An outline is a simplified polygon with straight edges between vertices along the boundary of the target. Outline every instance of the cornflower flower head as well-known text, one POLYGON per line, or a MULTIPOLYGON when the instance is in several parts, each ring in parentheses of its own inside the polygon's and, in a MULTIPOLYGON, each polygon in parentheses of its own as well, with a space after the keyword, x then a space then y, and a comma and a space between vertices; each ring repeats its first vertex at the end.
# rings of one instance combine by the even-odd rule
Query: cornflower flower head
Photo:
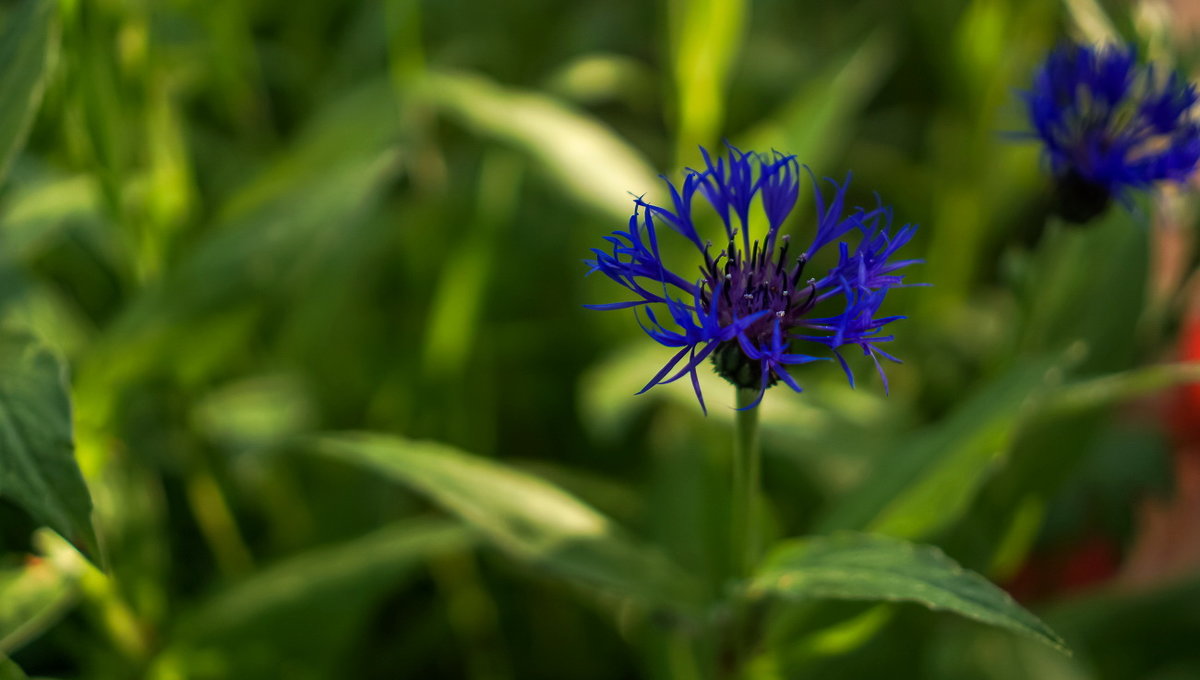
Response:
POLYGON ((1129 207, 1131 190, 1147 189, 1162 181, 1185 182, 1200 159, 1200 128, 1195 120, 1196 88, 1177 72, 1161 77, 1151 64, 1139 65, 1132 47, 1065 44, 1053 50, 1035 72, 1032 89, 1022 93, 1035 136, 1040 139, 1056 184, 1056 212, 1069 221, 1082 223, 1106 210, 1114 197, 1129 207))
POLYGON ((645 333, 676 352, 638 394, 689 375, 702 409, 706 410, 696 370, 709 359, 717 372, 739 388, 756 389, 759 396, 745 408, 757 406, 767 388, 781 381, 797 392, 802 390, 786 367, 837 358, 853 387, 854 375, 841 352, 854 346, 873 359, 886 388, 887 380, 878 358, 900 361, 879 347, 894 338, 883 329, 901 316, 881 316, 880 308, 889 289, 905 286, 899 271, 917 260, 898 260, 895 253, 914 236, 915 227, 907 224, 893 233, 891 210, 881 204, 872 209, 844 207, 850 176, 841 184, 828 179, 832 195, 827 197, 810 171, 816 214, 815 229, 806 245, 794 246, 790 235, 780 233, 799 196, 802 169, 794 156, 777 153, 766 156, 730 147, 727 156, 714 159, 703 147, 704 170, 688 170, 680 186, 663 177, 671 197, 671 206, 659 206, 637 197, 627 228, 605 238, 611 250, 591 249, 595 257, 585 262, 632 293, 632 300, 587 306, 603 310, 632 308, 645 333), (675 272, 665 264, 659 241, 665 227, 699 251, 698 274, 675 272), (695 213, 711 209, 723 227, 722 248, 700 236, 695 213), (823 274, 813 275, 809 263, 826 246, 837 249, 836 263, 823 274), (766 226, 764 234, 752 235, 751 224, 766 226))

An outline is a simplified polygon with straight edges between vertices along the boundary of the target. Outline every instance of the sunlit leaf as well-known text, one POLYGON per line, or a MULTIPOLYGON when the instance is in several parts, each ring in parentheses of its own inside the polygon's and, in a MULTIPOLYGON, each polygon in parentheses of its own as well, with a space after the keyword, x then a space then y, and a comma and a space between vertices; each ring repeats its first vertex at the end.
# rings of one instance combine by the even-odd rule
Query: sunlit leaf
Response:
POLYGON ((25 143, 36 112, 40 105, 45 85, 58 45, 57 2, 53 0, 25 0, 9 18, 0 37, 0 182, 4 178, 13 158, 25 143))
POLYGON ((821 599, 904 601, 917 603, 934 610, 945 611, 1023 634, 1060 649, 1065 649, 1063 640, 1035 616, 1024 609, 1002 590, 978 574, 965 570, 935 547, 917 544, 877 535, 842 533, 785 543, 771 554, 750 582, 751 594, 796 600, 821 599))
POLYGON ((28 335, 0 334, 0 450, 0 496, 11 499, 27 511, 33 518, 58 532, 92 556, 96 556, 96 539, 91 521, 92 502, 74 455, 71 409, 62 366, 50 352, 28 335))
POLYGON ((46 247, 60 237, 64 228, 73 223, 95 223, 99 218, 101 205, 98 193, 86 176, 61 176, 40 177, 29 181, 16 182, 10 187, 0 228, 0 242, 6 255, 17 261, 25 261, 40 254, 46 247))
POLYGON ((707 145, 714 142, 724 122, 728 83, 744 37, 744 27, 750 3, 745 0, 673 0, 667 3, 670 22, 672 74, 675 82, 678 153, 682 156, 690 158, 697 144, 707 145))
POLYGON ((601 123, 544 94, 505 88, 477 75, 441 71, 428 74, 423 91, 437 106, 479 133, 511 144, 530 155, 542 165, 548 179, 559 184, 579 201, 625 221, 631 211, 630 194, 655 193, 659 183, 649 166, 629 144, 601 123))
POLYGON ((234 450, 246 450, 266 447, 279 442, 304 430, 311 424, 313 406, 302 381, 294 374, 252 376, 222 387, 204 397, 195 407, 192 418, 197 429, 213 440, 234 450))
POLYGON ((604 516, 548 482, 492 461, 470 455, 439 443, 411 441, 379 435, 346 434, 325 436, 316 441, 318 450, 338 459, 359 464, 415 488, 472 525, 508 554, 600 590, 654 604, 687 605, 695 595, 692 581, 657 552, 636 543, 604 516))

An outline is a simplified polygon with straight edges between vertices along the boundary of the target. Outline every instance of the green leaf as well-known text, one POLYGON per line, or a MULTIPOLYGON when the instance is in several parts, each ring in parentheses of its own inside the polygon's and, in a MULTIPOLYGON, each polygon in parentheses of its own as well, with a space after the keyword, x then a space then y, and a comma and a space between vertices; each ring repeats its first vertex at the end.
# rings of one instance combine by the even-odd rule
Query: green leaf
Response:
POLYGON ((774 551, 751 581, 750 593, 759 596, 775 596, 791 600, 822 599, 904 601, 919 603, 933 610, 946 611, 1032 637, 1065 652, 1065 642, 1040 620, 1015 602, 1009 595, 979 574, 965 570, 936 547, 911 543, 879 535, 840 533, 834 535, 786 542, 774 551))
MULTIPOLYGON (((777 148, 792 153, 821 173, 831 153, 835 152, 849 137, 857 114, 868 102, 894 64, 895 42, 887 31, 876 31, 852 49, 836 55, 824 69, 804 81, 795 95, 747 134, 755 148, 777 148)), ((831 171, 824 174, 837 175, 831 171)))
POLYGON ((317 438, 318 450, 333 457, 363 465, 418 490, 481 531, 484 536, 512 556, 600 590, 652 604, 686 606, 692 602, 697 590, 690 578, 659 553, 635 543, 604 516, 552 484, 499 463, 473 456, 445 445, 370 434, 338 434, 317 438))
POLYGON ((2 181, 14 157, 24 144, 41 101, 58 43, 57 1, 53 0, 26 0, 10 17, 0 38, 0 181, 2 181))
POLYGON ((74 579, 60 571, 47 562, 38 560, 17 568, 0 571, 0 653, 14 651, 43 630, 74 600, 76 589, 74 579))
POLYGON ((1007 453, 1023 416, 1030 412, 1029 406, 1060 373, 1056 368, 1062 360, 1037 358, 1019 364, 968 399, 940 423, 900 444, 878 463, 871 477, 840 500, 818 524, 819 533, 843 529, 863 529, 908 538, 923 537, 954 522, 967 510, 982 484, 996 470, 996 465, 1007 453))
POLYGON ((23 672, 15 663, 0 654, 0 680, 27 680, 27 676, 23 672))
POLYGON ((578 200, 623 221, 628 219, 631 209, 629 191, 638 194, 657 191, 659 183, 650 167, 631 145, 601 123, 544 94, 508 89, 475 75, 447 72, 431 72, 426 78, 422 92, 439 108, 481 134, 506 142, 527 153, 542 165, 549 180, 560 183, 564 189, 578 200))
POLYGON ((0 335, 0 434, 0 497, 8 498, 24 509, 36 521, 52 528, 93 558, 97 553, 97 541, 91 521, 92 502, 74 455, 71 408, 62 365, 48 350, 30 336, 6 333, 0 335))
POLYGON ((50 627, 74 604, 79 593, 79 583, 87 564, 80 554, 55 533, 43 528, 34 535, 40 557, 31 557, 21 566, 0 570, 0 656, 16 651, 50 627))
POLYGON ((1048 396, 1046 406, 1038 415, 1039 419, 1049 421, 1066 416, 1103 408, 1180 385, 1200 381, 1200 362, 1153 365, 1080 381, 1065 385, 1048 396))
POLYGON ((1080 657, 1087 659, 1091 668, 1104 671, 1096 675, 1106 678, 1197 678, 1196 638, 1200 630, 1197 615, 1200 610, 1200 575, 1193 569, 1189 574, 1182 570, 1174 577, 1158 576, 1147 582, 1135 585, 1132 579, 1099 587, 1062 600, 1046 608, 1045 618, 1071 639, 1080 657), (1178 665, 1191 671, 1177 674, 1165 672, 1166 668, 1178 665))
MULTIPOLYGON (((1136 671, 1123 675, 1115 673, 1110 665, 1096 665, 1090 657, 1085 664, 1080 658, 1059 653, 1043 644, 993 628, 959 626, 942 628, 930 641, 927 666, 923 670, 922 678, 930 680, 1028 680, 1032 678, 1052 678, 1056 680, 1097 680, 1101 676, 1093 669, 1104 668, 1104 677, 1143 677, 1136 671)), ((1074 650, 1082 657, 1087 657, 1086 651, 1077 645, 1074 650)), ((1127 644, 1120 645, 1126 651, 1135 646, 1127 644)))
POLYGON ((202 661, 216 653, 234 667, 222 669, 220 673, 189 673, 187 677, 335 677, 331 664, 360 631, 372 604, 378 603, 388 589, 398 586, 428 557, 466 548, 472 543, 471 532, 460 525, 442 520, 413 520, 387 526, 364 536, 335 545, 316 548, 276 563, 217 593, 198 608, 183 615, 163 659, 190 668, 203 668, 202 661))
POLYGON ((745 35, 744 27, 750 11, 750 3, 744 0, 672 0, 667 3, 670 24, 672 73, 677 97, 676 104, 677 154, 682 158, 693 157, 696 144, 710 144, 715 140, 724 122, 729 81, 745 35))
POLYGON ((1126 369, 1137 359, 1138 327, 1143 319, 1150 254, 1149 235, 1126 210, 1112 210, 1082 230, 1056 220, 1048 222, 1037 251, 1033 253, 1027 270, 1014 282, 1023 305, 1018 352, 1027 354, 1054 351, 1074 345, 1085 356, 1075 369, 1078 374, 1097 374, 1126 369), (1097 278, 1096 271, 1105 271, 1107 276, 1097 278))
MULTIPOLYGON (((197 380, 226 365, 230 354, 243 350, 263 307, 314 277, 314 271, 342 248, 362 245, 370 217, 397 170, 398 149, 391 142, 398 129, 390 86, 381 78, 341 94, 309 123, 284 155, 259 174, 224 205, 212 227, 165 276, 133 297, 94 345, 79 370, 77 393, 82 413, 102 422, 124 385, 151 371, 167 368, 187 380, 197 380)), ((290 308, 297 314, 314 304, 310 298, 290 308)))
POLYGON ((100 219, 101 196, 87 176, 81 175, 68 176, 48 173, 32 177, 24 176, 6 189, 3 217, 0 221, 0 246, 7 257, 16 262, 28 262, 40 256, 62 238, 69 227, 75 227, 87 233, 89 239, 108 228, 100 219))
POLYGON ((1013 327, 1020 329, 1016 355, 1031 356, 1066 349, 1077 358, 1064 372, 1068 377, 1105 375, 1050 390, 1022 426, 1018 440, 1004 466, 980 490, 969 521, 957 528, 957 535, 941 540, 968 564, 992 574, 1014 569, 1033 546, 1044 511, 1066 483, 1077 477, 1077 470, 1105 429, 1107 406, 1169 382, 1170 368, 1125 373, 1139 357, 1139 330, 1150 328, 1144 309, 1150 257, 1147 232, 1124 210, 1112 210, 1083 230, 1051 219, 1029 261, 1014 270, 1015 288, 1020 292, 1022 317, 1013 327))

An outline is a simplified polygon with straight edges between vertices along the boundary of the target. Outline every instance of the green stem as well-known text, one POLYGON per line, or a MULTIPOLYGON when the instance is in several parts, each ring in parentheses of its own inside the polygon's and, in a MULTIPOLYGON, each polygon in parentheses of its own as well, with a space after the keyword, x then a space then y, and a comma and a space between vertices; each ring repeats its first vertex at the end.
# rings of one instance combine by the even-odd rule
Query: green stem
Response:
MULTIPOLYGON (((733 458, 732 529, 732 554, 734 559, 733 572, 737 579, 747 578, 753 570, 758 558, 759 543, 756 512, 759 497, 761 458, 758 435, 758 408, 736 411, 734 454, 733 458)), ((758 397, 757 390, 738 389, 736 402, 739 409, 743 409, 758 397)))
MULTIPOLYGON (((760 479, 760 451, 758 435, 758 408, 746 408, 759 396, 756 390, 737 389, 736 402, 739 409, 736 413, 732 471, 733 485, 731 497, 731 558, 730 569, 736 590, 752 574, 758 558, 759 545, 757 513, 760 479)), ((729 677, 739 677, 748 658, 752 645, 749 639, 750 615, 744 602, 735 604, 730 628, 732 663, 724 668, 729 677)))

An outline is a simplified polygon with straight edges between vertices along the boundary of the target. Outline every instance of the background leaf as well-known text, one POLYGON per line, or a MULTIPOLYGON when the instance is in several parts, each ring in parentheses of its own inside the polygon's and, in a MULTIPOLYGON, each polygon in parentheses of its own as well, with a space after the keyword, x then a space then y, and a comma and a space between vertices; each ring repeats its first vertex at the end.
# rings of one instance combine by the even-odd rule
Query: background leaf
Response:
POLYGON ((1061 360, 1040 358, 1023 361, 1010 369, 963 403, 936 426, 897 445, 882 458, 868 479, 832 506, 817 526, 823 532, 845 529, 866 529, 905 538, 919 538, 951 524, 965 511, 982 483, 1002 464, 1022 417, 1041 391, 1062 376, 1056 366, 1061 360))
POLYGON ((10 569, 0 572, 0 653, 12 653, 26 641, 54 623, 65 608, 73 602, 77 593, 75 579, 47 561, 38 560, 16 569, 10 569))
POLYGON ((58 46, 58 3, 54 0, 25 0, 7 20, 0 38, 0 183, 4 179, 15 155, 23 147, 39 106, 58 46))
POLYGON ((503 87, 475 74, 439 71, 429 73, 422 87, 424 95, 440 109, 479 133, 512 145, 527 153, 549 173, 549 177, 582 204, 592 207, 614 219, 627 220, 631 203, 630 194, 658 193, 659 183, 650 167, 634 148, 601 123, 544 94, 503 87))
POLYGON ((415 488, 460 517, 509 554, 600 590, 634 598, 641 602, 686 606, 697 594, 689 578, 656 552, 636 543, 598 512, 547 482, 492 461, 472 456, 435 442, 417 442, 377 435, 329 435, 316 440, 318 451, 368 468, 415 488))
POLYGON ((0 654, 0 680, 27 680, 27 676, 22 671, 14 662, 0 654))
POLYGON ((182 616, 172 640, 159 662, 166 667, 190 667, 189 677, 265 677, 282 673, 289 677, 320 678, 334 672, 338 657, 368 625, 372 606, 384 593, 411 578, 422 562, 438 555, 463 550, 473 543, 471 532, 456 523, 438 520, 411 520, 393 524, 357 538, 304 552, 266 567, 253 576, 225 588, 182 616), (203 660, 218 649, 225 658, 225 667, 207 668, 203 660))

